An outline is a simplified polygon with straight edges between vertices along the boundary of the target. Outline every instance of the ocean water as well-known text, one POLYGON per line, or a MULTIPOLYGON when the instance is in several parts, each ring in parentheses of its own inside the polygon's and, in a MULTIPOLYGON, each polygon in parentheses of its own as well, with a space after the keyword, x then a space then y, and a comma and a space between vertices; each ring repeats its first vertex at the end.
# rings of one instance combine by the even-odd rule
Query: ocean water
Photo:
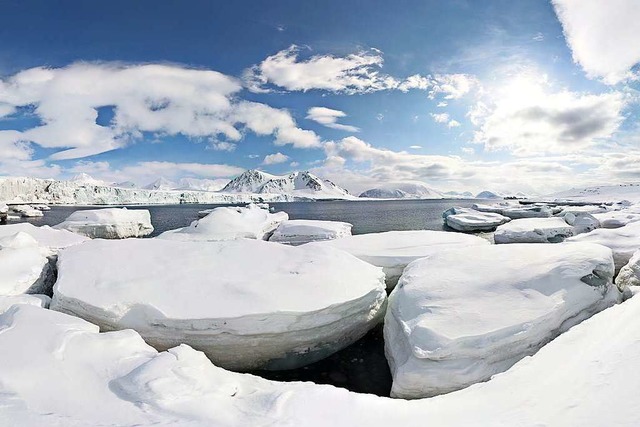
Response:
MULTIPOLYGON (((275 203, 269 204, 274 210, 287 212, 291 219, 310 219, 344 221, 353 224, 353 234, 359 234, 397 230, 443 230, 442 212, 453 206, 469 207, 478 200, 400 200, 396 201, 340 201, 275 203)), ((320 384, 329 384, 362 393, 370 393, 382 396, 388 396, 391 388, 392 379, 384 353, 382 326, 380 324, 359 341, 327 358, 308 366, 288 371, 255 371, 254 374, 273 380, 284 381, 310 381, 320 384)), ((186 205, 150 206, 129 206, 128 209, 149 209, 155 230, 152 237, 168 230, 186 226, 198 218, 199 211, 222 205, 186 205)), ((42 218, 20 219, 38 225, 54 225, 61 222, 74 211, 82 209, 95 209, 95 207, 61 206, 53 206, 42 218)))
MULTIPOLYGON (((453 206, 469 207, 478 200, 400 200, 396 201, 336 201, 271 203, 270 205, 274 210, 287 212, 291 219, 309 219, 343 221, 353 224, 352 234, 359 234, 398 230, 443 230, 442 212, 453 206)), ((165 231, 186 226, 198 218, 199 211, 225 205, 184 204, 176 205, 127 206, 128 209, 148 209, 151 215, 154 232, 151 237, 155 236, 165 231)), ((52 206, 51 211, 46 211, 44 217, 38 218, 21 219, 20 222, 29 222, 35 225, 54 225, 59 223, 76 210, 93 209, 97 207, 65 206, 52 206)))

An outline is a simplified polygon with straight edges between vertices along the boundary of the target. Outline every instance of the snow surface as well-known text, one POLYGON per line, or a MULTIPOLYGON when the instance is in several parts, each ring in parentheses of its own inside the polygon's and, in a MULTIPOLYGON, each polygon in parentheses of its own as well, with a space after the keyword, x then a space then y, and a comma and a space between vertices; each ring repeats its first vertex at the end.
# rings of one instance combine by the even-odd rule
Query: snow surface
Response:
POLYGON ((184 342, 202 350, 219 365, 235 369, 280 369, 296 367, 321 359, 354 342, 382 319, 386 297, 382 270, 335 249, 303 246, 295 247, 247 239, 222 242, 179 242, 154 239, 129 239, 118 241, 96 240, 61 251, 58 263, 58 278, 51 307, 89 320, 108 330, 133 328, 155 347, 163 350, 184 342))
POLYGON ((63 248, 82 243, 89 240, 88 238, 65 230, 57 230, 47 226, 42 226, 38 227, 28 223, 20 223, 18 224, 4 225, 0 226, 0 238, 12 236, 19 232, 23 232, 31 236, 37 241, 39 245, 48 249, 49 255, 53 255, 63 248))
POLYGON ((482 212, 472 209, 457 207, 453 207, 444 212, 443 216, 445 224, 458 231, 466 232, 481 231, 489 231, 493 230, 500 225, 509 222, 510 218, 504 216, 497 213, 486 212, 482 212))
POLYGON ((611 211, 604 213, 594 214, 594 217, 600 221, 602 228, 617 228, 622 227, 632 222, 640 221, 640 205, 635 205, 616 211, 611 211))
POLYGON ((591 232, 568 238, 566 242, 585 242, 601 244, 612 249, 617 273, 623 266, 627 264, 634 253, 640 249, 640 222, 633 222, 623 227, 614 229, 598 229, 591 232))
POLYGON ((280 223, 269 239, 269 241, 297 245, 318 241, 331 240, 351 236, 352 224, 344 222, 332 221, 308 220, 287 220, 280 223))
POLYGON ((34 207, 27 205, 15 205, 10 208, 13 212, 20 214, 21 217, 41 217, 44 215, 42 211, 34 208, 34 207))
POLYGON ((131 330, 99 333, 97 327, 77 318, 31 306, 16 306, 0 317, 0 385, 0 418, 4 424, 29 427, 52 426, 127 425, 246 426, 290 426, 323 427, 384 426, 423 427, 427 425, 462 427, 477 425, 504 426, 638 426, 640 416, 634 404, 612 404, 607 400, 617 396, 634 396, 640 392, 640 372, 635 363, 640 357, 640 298, 633 298, 593 316, 555 339, 531 357, 526 357, 506 372, 463 390, 434 398, 408 401, 353 393, 332 386, 307 383, 278 383, 250 375, 226 371, 211 364, 204 355, 184 345, 159 354, 131 330))
POLYGON ((49 277, 51 273, 46 249, 40 247, 37 241, 27 233, 17 232, 18 233, 0 238, 0 295, 17 295, 27 293, 42 293, 50 289, 51 281, 49 277))
POLYGON ((503 196, 495 192, 494 192, 486 190, 479 193, 475 196, 475 198, 480 199, 503 199, 503 196))
POLYGON ((390 297, 385 322, 385 350, 393 377, 392 396, 407 398, 427 397, 450 392, 490 378, 494 374, 505 371, 523 357, 534 353, 555 337, 581 321, 621 300, 621 292, 612 284, 614 269, 611 250, 600 245, 586 244, 532 245, 527 244, 452 249, 436 253, 412 263, 407 267, 390 297))
POLYGON ((595 203, 615 203, 625 200, 640 204, 640 184, 621 184, 619 185, 597 186, 579 189, 572 189, 549 195, 544 197, 545 200, 572 201, 595 203))
POLYGON ((558 243, 575 234, 574 227, 566 222, 564 218, 558 217, 551 217, 549 218, 529 218, 517 219, 502 225, 497 228, 494 234, 494 240, 496 244, 519 243, 558 243))
POLYGON ((489 245, 488 241, 482 238, 461 233, 424 230, 417 231, 393 231, 358 235, 330 241, 311 243, 305 246, 317 248, 329 246, 343 250, 366 262, 379 267, 383 267, 386 277, 387 288, 392 289, 396 284, 406 265, 415 260, 451 247, 464 246, 489 245))
MULTIPOLYGON (((25 304, 44 308, 48 308, 51 300, 48 296, 39 294, 22 294, 18 295, 0 295, 0 315, 8 310, 13 306, 17 304, 25 304)), ((0 415, 1 417, 1 410, 0 415)))
POLYGON ((634 253, 627 264, 620 269, 620 271, 615 280, 616 285, 623 290, 626 287, 636 286, 640 286, 640 250, 634 253))
POLYGON ((167 231, 161 234, 156 238, 163 239, 185 241, 210 241, 233 240, 241 238, 246 238, 262 240, 267 240, 272 232, 284 221, 288 220, 288 214, 284 212, 271 213, 267 210, 252 204, 245 207, 220 207, 214 209, 204 217, 191 223, 188 227, 167 231))
POLYGON ((140 209, 130 210, 126 208, 104 208, 106 209, 84 210, 75 211, 61 223, 54 226, 55 229, 66 230, 92 238, 119 239, 134 237, 143 237, 153 232, 153 228, 149 211, 140 209))
POLYGON ((551 208, 547 206, 523 205, 518 206, 509 207, 502 210, 502 215, 506 216, 512 219, 531 218, 545 218, 550 217, 554 214, 551 208))

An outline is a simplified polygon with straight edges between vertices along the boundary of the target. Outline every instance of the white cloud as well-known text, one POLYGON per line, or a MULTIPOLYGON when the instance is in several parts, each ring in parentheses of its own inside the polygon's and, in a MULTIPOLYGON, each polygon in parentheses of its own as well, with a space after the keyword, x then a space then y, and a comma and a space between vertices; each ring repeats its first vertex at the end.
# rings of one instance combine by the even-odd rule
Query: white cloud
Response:
POLYGON ((244 71, 243 79, 248 89, 257 93, 269 92, 278 89, 293 91, 321 90, 338 93, 359 94, 387 90, 398 90, 404 92, 415 90, 429 91, 429 97, 433 99, 440 94, 446 99, 458 99, 470 91, 476 83, 475 77, 465 74, 438 74, 426 76, 415 74, 405 78, 395 77, 381 72, 384 61, 381 51, 375 49, 363 50, 346 56, 322 55, 314 55, 305 59, 299 58, 302 50, 299 46, 293 45, 288 48, 268 57, 260 63, 244 71))
POLYGON ((616 92, 600 94, 585 94, 563 90, 555 92, 550 90, 544 78, 537 79, 524 75, 491 91, 492 96, 477 103, 469 113, 470 120, 478 127, 474 137, 474 142, 483 144, 486 150, 507 150, 519 156, 543 153, 561 153, 576 152, 613 136, 624 119, 622 112, 626 102, 623 94, 616 92))
POLYGON ((541 32, 537 32, 532 38, 532 40, 539 42, 540 42, 544 40, 544 36, 541 32))
POLYGON ((458 99, 469 93, 474 87, 478 85, 478 80, 473 76, 466 74, 437 74, 431 77, 432 84, 429 91, 429 98, 434 99, 439 95, 444 95, 444 99, 450 100, 453 99, 458 99))
POLYGON ((471 147, 462 147, 461 150, 464 153, 470 155, 475 154, 475 149, 471 147))
POLYGON ((290 163, 290 167, 295 168, 299 166, 301 164, 298 162, 294 161, 290 163))
POLYGON ((308 110, 306 118, 314 121, 330 128, 347 131, 348 132, 358 132, 361 130, 354 126, 346 125, 338 123, 337 122, 339 118, 346 117, 346 113, 345 112, 324 107, 313 107, 308 110))
POLYGON ((212 178, 232 177, 240 174, 246 170, 236 166, 221 164, 191 163, 184 163, 157 161, 146 161, 124 166, 120 168, 114 168, 107 162, 77 161, 74 166, 64 170, 66 175, 72 175, 80 173, 86 173, 105 182, 118 182, 131 181, 139 185, 145 185, 161 177, 174 181, 187 177, 212 178))
POLYGON ((313 89, 318 89, 336 92, 355 93, 362 93, 376 91, 396 87, 398 82, 391 77, 379 73, 379 69, 384 62, 380 51, 374 49, 367 51, 362 51, 342 57, 327 55, 315 55, 305 60, 298 59, 302 48, 294 45, 288 48, 268 57, 260 63, 245 71, 244 79, 249 89, 255 92, 262 92, 270 90, 266 86, 270 84, 292 91, 307 91, 313 89))
POLYGON ((437 107, 443 108, 447 106, 448 104, 448 103, 444 101, 437 103, 437 107))
POLYGON ((288 111, 273 108, 266 105, 235 99, 242 86, 236 79, 211 70, 199 70, 170 65, 124 65, 111 63, 95 64, 76 63, 67 67, 55 69, 35 68, 23 71, 0 82, 0 104, 11 106, 35 106, 34 112, 43 124, 14 134, 10 143, 15 145, 22 141, 29 141, 46 148, 63 149, 50 157, 56 160, 81 158, 122 147, 132 140, 141 138, 145 132, 167 135, 183 135, 194 138, 226 139, 225 149, 230 149, 229 143, 239 141, 246 130, 262 135, 273 135, 277 145, 289 144, 300 148, 316 147, 321 144, 314 132, 299 129, 288 111), (100 107, 113 110, 112 122, 104 126, 96 123, 100 107))
POLYGON ((461 126, 461 124, 457 121, 452 119, 447 123, 447 127, 452 128, 461 126))
POLYGON ((266 155, 262 163, 262 164, 266 165, 270 165, 283 163, 289 160, 289 157, 279 152, 276 153, 267 155, 266 155))
POLYGON ((415 149, 422 149, 423 147, 419 145, 412 145, 408 148, 415 149))
POLYGON ((433 118, 435 122, 440 123, 446 123, 449 121, 450 117, 448 113, 430 113, 431 117, 433 118))
POLYGON ((214 140, 216 141, 211 141, 210 145, 208 146, 215 151, 224 151, 231 152, 235 150, 236 148, 236 144, 226 141, 220 141, 214 140))
POLYGON ((553 0, 556 13, 562 25, 567 42, 572 51, 574 60, 581 65, 589 77, 595 77, 602 78, 607 84, 615 84, 631 77, 631 69, 640 62, 640 7, 640 3, 636 0, 553 0))

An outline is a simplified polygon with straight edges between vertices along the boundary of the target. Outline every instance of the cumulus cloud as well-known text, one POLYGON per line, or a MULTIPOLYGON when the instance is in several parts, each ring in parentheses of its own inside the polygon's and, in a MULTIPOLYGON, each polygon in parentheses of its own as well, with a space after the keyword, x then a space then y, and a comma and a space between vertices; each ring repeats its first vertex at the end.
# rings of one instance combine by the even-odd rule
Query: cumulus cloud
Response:
POLYGON ((161 177, 171 180, 178 180, 185 177, 212 178, 226 178, 238 175, 245 171, 244 168, 223 164, 210 164, 189 162, 185 163, 158 161, 148 161, 140 162, 118 168, 114 168, 108 161, 81 161, 76 162, 73 166, 63 169, 66 176, 81 173, 86 173, 105 182, 118 182, 131 181, 139 185, 145 185, 161 177))
MULTIPOLYGON (((164 135, 182 135, 193 138, 222 138, 226 143, 217 147, 230 150, 230 143, 239 141, 246 130, 263 135, 274 135, 276 144, 307 148, 321 145, 318 136, 312 132, 298 128, 289 111, 272 108, 266 105, 235 99, 242 87, 239 80, 214 71, 192 69, 171 65, 126 65, 109 63, 97 64, 76 63, 62 69, 35 68, 23 71, 0 82, 0 103, 11 107, 34 106, 34 112, 41 121, 40 125, 12 134, 10 143, 17 147, 22 142, 32 142, 46 148, 62 149, 50 157, 55 160, 82 158, 122 147, 132 140, 141 138, 146 132, 164 135), (111 110, 113 117, 109 124, 98 124, 98 114, 101 109, 111 110)), ((8 137, 6 133, 2 137, 6 146, 8 137)))
POLYGON ((264 165, 270 165, 283 163, 289 160, 289 157, 279 152, 271 154, 267 155, 266 155, 262 163, 264 165))
POLYGON ((346 125, 338 123, 337 122, 339 118, 346 117, 346 113, 345 112, 324 107, 313 107, 308 110, 306 118, 314 121, 327 127, 335 129, 342 130, 349 132, 358 132, 361 130, 354 126, 346 125))
POLYGON ((633 76, 632 68, 640 62, 640 24, 640 3, 636 0, 553 0, 556 13, 562 25, 567 42, 572 51, 574 61, 580 64, 588 75, 593 78, 602 78, 607 84, 615 84, 633 76))
POLYGON ((626 103, 624 95, 618 92, 598 94, 586 94, 564 90, 553 92, 543 82, 527 77, 523 77, 501 87, 492 98, 479 101, 469 113, 469 118, 478 128, 474 136, 474 142, 481 144, 489 151, 507 150, 519 156, 544 153, 562 153, 577 152, 613 136, 624 119, 622 112, 626 103))
POLYGON ((436 123, 446 124, 448 128, 458 127, 461 125, 458 121, 451 119, 448 113, 430 113, 431 117, 433 118, 436 123))

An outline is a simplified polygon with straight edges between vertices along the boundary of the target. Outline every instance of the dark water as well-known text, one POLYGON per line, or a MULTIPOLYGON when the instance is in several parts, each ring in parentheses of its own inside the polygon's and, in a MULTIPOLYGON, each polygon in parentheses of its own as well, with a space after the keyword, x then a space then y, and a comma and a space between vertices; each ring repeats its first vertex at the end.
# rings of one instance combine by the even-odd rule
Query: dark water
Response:
MULTIPOLYGON (((396 230, 416 230, 420 229, 443 230, 442 212, 453 206, 469 207, 478 200, 403 200, 399 201, 361 201, 353 202, 345 201, 274 203, 270 204, 275 210, 287 212, 291 219, 310 219, 344 221, 353 224, 353 233, 358 234, 396 230)), ((382 325, 378 325, 359 341, 323 360, 299 369, 284 371, 257 371, 253 373, 269 379, 283 381, 310 381, 320 384, 329 384, 362 393, 370 393, 388 397, 391 387, 392 379, 384 353, 382 325)), ((128 209, 146 209, 150 211, 155 230, 152 237, 168 230, 186 226, 198 218, 198 211, 222 205, 190 205, 148 206, 129 206, 128 209)), ((95 207, 55 206, 41 218, 21 220, 38 225, 54 225, 61 222, 74 211, 82 209, 95 209, 95 207)))
MULTIPOLYGON (((343 221, 353 224, 353 234, 358 234, 398 230, 443 230, 442 212, 453 206, 469 207, 478 200, 400 200, 398 201, 338 201, 269 203, 274 210, 287 212, 291 219, 309 219, 343 221)), ((151 236, 155 236, 165 231, 186 226, 198 218, 198 211, 226 205, 198 204, 175 205, 127 206, 128 209, 149 209, 155 231, 151 236)), ((95 206, 84 207, 78 206, 52 206, 51 211, 46 211, 44 217, 23 219, 19 222, 29 222, 35 225, 54 225, 60 223, 75 210, 95 209, 95 206)))

